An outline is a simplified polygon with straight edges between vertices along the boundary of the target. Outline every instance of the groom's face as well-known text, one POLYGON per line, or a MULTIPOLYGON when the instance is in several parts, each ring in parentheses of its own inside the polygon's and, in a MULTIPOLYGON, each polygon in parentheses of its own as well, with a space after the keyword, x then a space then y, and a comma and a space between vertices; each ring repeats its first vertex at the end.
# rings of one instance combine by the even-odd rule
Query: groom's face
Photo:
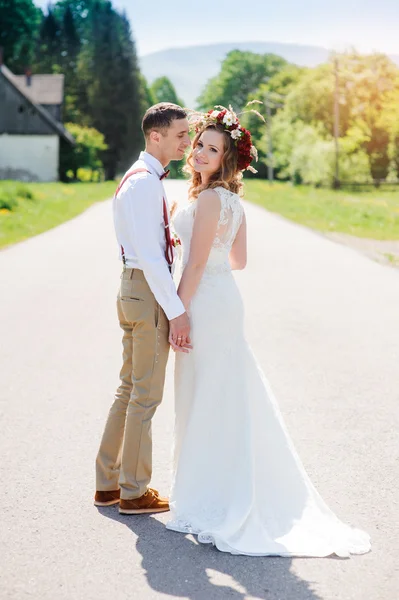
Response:
POLYGON ((165 156, 170 160, 181 160, 184 156, 186 150, 191 144, 189 133, 189 125, 188 121, 185 117, 184 119, 174 119, 171 124, 163 133, 160 140, 160 148, 165 156))

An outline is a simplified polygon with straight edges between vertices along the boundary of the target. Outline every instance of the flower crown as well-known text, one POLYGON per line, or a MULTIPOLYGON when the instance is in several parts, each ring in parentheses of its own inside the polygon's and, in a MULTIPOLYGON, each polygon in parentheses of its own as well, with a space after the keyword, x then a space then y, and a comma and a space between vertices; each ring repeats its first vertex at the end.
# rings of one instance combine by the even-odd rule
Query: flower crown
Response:
MULTIPOLYGON (((238 117, 230 105, 228 109, 222 106, 218 105, 206 113, 202 113, 195 111, 190 111, 189 118, 189 122, 192 129, 197 133, 211 124, 220 124, 224 127, 225 131, 229 132, 237 148, 237 166, 238 170, 248 170, 254 173, 258 173, 251 165, 252 159, 258 160, 258 154, 254 145, 252 144, 251 133, 240 124, 238 117)), ((253 112, 264 121, 263 116, 258 112, 254 110, 248 110, 238 114, 246 112, 253 112)), ((257 100, 253 100, 245 106, 256 103, 262 104, 257 100)))

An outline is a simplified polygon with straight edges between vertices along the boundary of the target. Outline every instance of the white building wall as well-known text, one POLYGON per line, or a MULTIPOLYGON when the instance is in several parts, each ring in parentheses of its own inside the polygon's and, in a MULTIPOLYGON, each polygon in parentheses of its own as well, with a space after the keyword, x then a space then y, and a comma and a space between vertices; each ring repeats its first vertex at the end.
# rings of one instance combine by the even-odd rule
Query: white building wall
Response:
POLYGON ((54 181, 58 180, 59 147, 59 137, 56 135, 14 135, 2 134, 0 137, 0 179, 16 179, 24 181, 54 181))

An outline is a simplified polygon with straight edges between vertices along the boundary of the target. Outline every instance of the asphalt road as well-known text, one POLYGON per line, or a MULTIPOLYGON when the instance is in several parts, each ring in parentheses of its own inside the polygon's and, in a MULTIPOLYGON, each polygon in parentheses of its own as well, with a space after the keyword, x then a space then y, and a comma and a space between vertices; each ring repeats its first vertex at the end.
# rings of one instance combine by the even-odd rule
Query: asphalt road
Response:
MULTIPOLYGON (((278 397, 288 428, 311 478, 327 502, 340 518, 371 533, 373 547, 369 554, 348 559, 327 558, 321 559, 256 558, 232 556, 196 543, 194 538, 165 530, 166 516, 119 516, 116 507, 98 509, 93 506, 95 455, 118 378, 121 348, 114 306, 120 270, 109 202, 104 201, 65 225, 0 252, 1 323, 0 328, 1 509, 0 514, 0 599, 75 600, 148 600, 153 599, 228 600, 395 600, 399 595, 398 419, 399 392, 399 271, 378 264, 350 249, 248 204, 249 262, 246 270, 236 274, 246 305, 247 336, 278 397)), ((154 485, 166 494, 170 480, 170 460, 173 419, 173 356, 169 363, 164 401, 154 420, 154 485)), ((168 198, 185 196, 185 184, 168 180, 168 198)))

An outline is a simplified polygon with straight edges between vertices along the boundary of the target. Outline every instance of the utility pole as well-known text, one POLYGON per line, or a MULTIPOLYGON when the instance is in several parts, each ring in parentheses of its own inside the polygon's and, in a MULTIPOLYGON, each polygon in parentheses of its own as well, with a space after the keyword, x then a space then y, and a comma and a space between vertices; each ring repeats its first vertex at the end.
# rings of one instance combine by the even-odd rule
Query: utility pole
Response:
POLYGON ((268 142, 268 148, 267 152, 268 162, 268 179, 271 184, 274 180, 273 153, 272 126, 272 108, 276 109, 283 107, 283 103, 278 103, 278 100, 283 100, 284 98, 282 95, 275 92, 266 91, 265 95, 266 117, 266 122, 268 142))
POLYGON ((271 184, 274 180, 273 157, 272 131, 271 106, 269 92, 267 92, 266 97, 266 104, 267 124, 268 146, 268 179, 271 184))
POLYGON ((335 153, 335 171, 333 185, 334 189, 340 189, 339 168, 339 139, 340 129, 339 96, 339 65, 337 56, 335 56, 334 61, 335 80, 334 103, 334 131, 335 153))

